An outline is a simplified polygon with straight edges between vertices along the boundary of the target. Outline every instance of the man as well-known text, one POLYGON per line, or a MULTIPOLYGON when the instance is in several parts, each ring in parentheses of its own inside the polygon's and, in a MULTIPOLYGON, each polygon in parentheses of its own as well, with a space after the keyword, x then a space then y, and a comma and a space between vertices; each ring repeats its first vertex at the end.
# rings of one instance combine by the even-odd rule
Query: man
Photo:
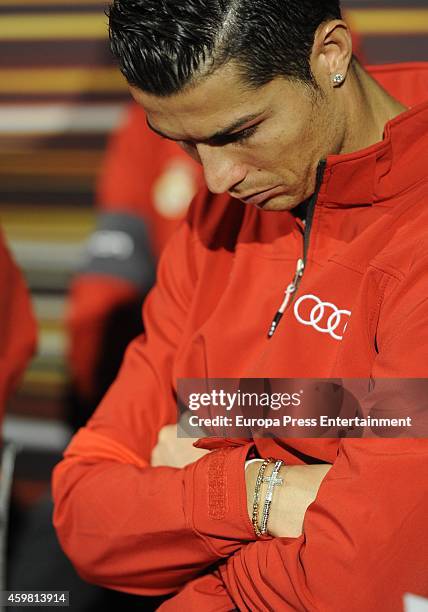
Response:
POLYGON ((424 100, 427 69, 424 65, 379 68, 367 74, 353 58, 350 35, 336 1, 262 0, 162 2, 115 1, 110 14, 112 45, 136 100, 144 107, 151 129, 179 143, 202 164, 209 191, 197 196, 188 217, 167 248, 160 263, 157 285, 145 304, 146 336, 131 344, 119 376, 86 428, 77 433, 54 476, 55 522, 62 544, 84 578, 115 588, 141 594, 173 594, 162 609, 217 610, 401 610, 405 591, 427 595, 426 553, 427 443, 421 439, 307 439, 203 440, 198 446, 212 451, 198 458, 173 437, 177 378, 324 377, 360 377, 375 380, 375 388, 361 401, 365 412, 381 397, 384 406, 396 398, 381 381, 386 377, 425 377, 427 336, 426 273, 427 174, 423 160, 427 145, 428 107, 424 100), (279 472, 285 483, 275 491, 267 535, 257 536, 250 519, 253 495, 261 461, 246 464, 249 459, 269 457, 286 462, 279 472), (313 302, 307 311, 295 307, 304 300, 313 302))
MULTIPOLYGON (((84 424, 116 375, 127 345, 141 330, 141 303, 154 282, 155 263, 169 238, 187 212, 188 207, 200 184, 201 167, 174 142, 161 138, 147 127, 145 112, 142 107, 135 103, 130 105, 123 123, 110 139, 98 184, 96 201, 97 225, 88 242, 86 263, 71 284, 67 324, 70 340, 69 363, 74 385, 75 399, 72 416, 73 425, 84 424)), ((353 51, 361 60, 364 56, 360 38, 353 33, 353 51)))

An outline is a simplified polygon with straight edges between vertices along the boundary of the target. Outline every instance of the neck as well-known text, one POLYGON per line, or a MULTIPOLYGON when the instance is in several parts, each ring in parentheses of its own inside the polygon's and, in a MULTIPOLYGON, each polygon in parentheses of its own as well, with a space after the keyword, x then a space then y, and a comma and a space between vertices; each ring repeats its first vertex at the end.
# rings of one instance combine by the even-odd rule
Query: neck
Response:
POLYGON ((370 146, 382 140, 386 123, 408 109, 387 92, 362 68, 358 62, 354 60, 349 75, 349 81, 344 92, 345 113, 347 117, 347 124, 348 128, 345 133, 345 137, 342 144, 340 153, 350 153, 370 146))

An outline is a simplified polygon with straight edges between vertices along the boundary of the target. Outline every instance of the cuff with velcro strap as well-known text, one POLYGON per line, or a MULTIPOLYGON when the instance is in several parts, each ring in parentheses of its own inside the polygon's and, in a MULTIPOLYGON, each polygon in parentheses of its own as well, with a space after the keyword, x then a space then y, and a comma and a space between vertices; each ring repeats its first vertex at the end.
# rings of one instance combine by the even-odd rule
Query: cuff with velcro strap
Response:
POLYGON ((186 513, 193 529, 206 539, 210 545, 220 557, 229 556, 244 542, 257 540, 251 521, 248 515, 245 475, 245 462, 254 445, 250 443, 239 447, 227 447, 212 451, 201 459, 186 468, 185 487, 186 513))

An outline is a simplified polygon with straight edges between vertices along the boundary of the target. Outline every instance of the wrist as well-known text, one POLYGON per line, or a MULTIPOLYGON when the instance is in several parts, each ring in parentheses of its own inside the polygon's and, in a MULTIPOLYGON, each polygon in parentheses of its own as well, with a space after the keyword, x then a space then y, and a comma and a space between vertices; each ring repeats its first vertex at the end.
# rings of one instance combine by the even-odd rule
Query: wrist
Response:
POLYGON ((279 489, 281 489, 284 481, 283 474, 284 463, 280 460, 267 459, 265 460, 256 460, 246 463, 247 508, 248 513, 254 529, 256 536, 260 537, 274 535, 276 532, 272 515, 274 509, 278 505, 279 489))
MULTIPOLYGON (((284 519, 284 495, 287 467, 283 463, 277 475, 282 481, 282 485, 274 487, 274 492, 267 525, 268 534, 273 537, 278 537, 281 533, 281 524, 284 519)), ((270 476, 273 469, 273 465, 270 471, 270 476)), ((265 488, 263 492, 265 494, 266 490, 265 488)))

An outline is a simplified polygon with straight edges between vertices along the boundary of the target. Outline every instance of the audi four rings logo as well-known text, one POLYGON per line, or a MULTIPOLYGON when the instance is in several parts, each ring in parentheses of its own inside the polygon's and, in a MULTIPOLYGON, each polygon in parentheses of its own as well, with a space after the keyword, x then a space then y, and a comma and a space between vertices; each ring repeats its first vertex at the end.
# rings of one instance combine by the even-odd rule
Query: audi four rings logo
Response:
POLYGON ((337 306, 329 302, 324 302, 314 295, 306 295, 301 297, 295 302, 294 309, 295 316, 300 323, 306 326, 310 326, 321 333, 328 333, 334 340, 342 340, 348 324, 351 315, 351 311, 337 308, 337 306))

